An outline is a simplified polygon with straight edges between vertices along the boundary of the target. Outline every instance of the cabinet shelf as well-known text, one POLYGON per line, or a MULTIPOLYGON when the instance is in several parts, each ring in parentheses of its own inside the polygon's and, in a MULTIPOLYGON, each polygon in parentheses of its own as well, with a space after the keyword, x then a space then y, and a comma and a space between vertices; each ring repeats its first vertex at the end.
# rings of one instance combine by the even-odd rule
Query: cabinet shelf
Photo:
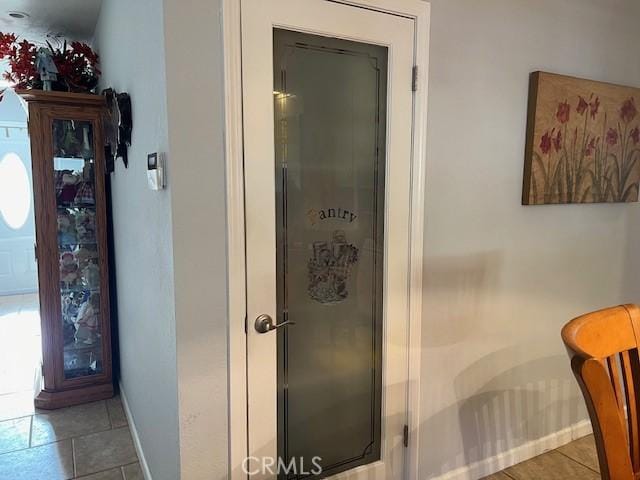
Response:
POLYGON ((58 204, 57 207, 58 210, 77 209, 90 209, 95 210, 97 205, 93 204, 58 204))
POLYGON ((75 343, 71 343, 63 348, 65 352, 84 352, 93 351, 98 352, 102 349, 99 343, 95 343, 90 345, 84 345, 75 343))
POLYGON ((81 156, 75 155, 66 155, 59 152, 54 152, 54 158, 57 159, 81 160, 82 160, 86 162, 92 162, 95 160, 93 156, 84 157, 80 155, 81 156))
POLYGON ((78 248, 88 246, 97 246, 97 242, 95 241, 80 241, 80 242, 58 243, 59 248, 63 248, 78 247, 78 248))
POLYGON ((82 292, 91 293, 95 293, 100 292, 100 288, 98 287, 91 287, 78 286, 74 287, 64 287, 60 288, 60 290, 61 294, 74 293, 84 293, 82 292))

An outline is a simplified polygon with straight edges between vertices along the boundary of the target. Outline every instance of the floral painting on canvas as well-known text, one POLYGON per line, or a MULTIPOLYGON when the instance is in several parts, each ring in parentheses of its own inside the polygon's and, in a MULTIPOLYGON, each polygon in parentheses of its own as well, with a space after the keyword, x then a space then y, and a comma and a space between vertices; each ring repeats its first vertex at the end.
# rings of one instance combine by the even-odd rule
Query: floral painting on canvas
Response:
POLYGON ((638 202, 640 174, 640 89, 581 79, 542 72, 534 72, 531 77, 523 194, 523 204, 528 205, 577 203, 638 202))

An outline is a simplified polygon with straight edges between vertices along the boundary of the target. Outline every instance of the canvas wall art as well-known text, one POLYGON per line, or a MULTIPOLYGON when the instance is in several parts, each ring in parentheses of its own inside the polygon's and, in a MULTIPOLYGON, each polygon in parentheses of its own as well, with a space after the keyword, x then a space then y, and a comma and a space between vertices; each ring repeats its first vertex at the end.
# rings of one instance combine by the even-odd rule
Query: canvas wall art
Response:
POLYGON ((523 204, 528 205, 580 203, 638 202, 640 171, 640 89, 581 79, 542 72, 536 72, 531 75, 523 196, 523 204))

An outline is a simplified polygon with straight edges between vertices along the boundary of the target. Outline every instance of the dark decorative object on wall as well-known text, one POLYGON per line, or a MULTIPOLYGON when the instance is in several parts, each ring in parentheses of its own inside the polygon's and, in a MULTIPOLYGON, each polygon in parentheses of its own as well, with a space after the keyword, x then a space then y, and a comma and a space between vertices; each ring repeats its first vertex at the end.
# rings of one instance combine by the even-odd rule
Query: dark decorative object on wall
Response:
POLYGON ((99 58, 89 45, 79 42, 72 42, 69 46, 65 40, 57 49, 48 42, 46 47, 39 47, 23 38, 20 42, 17 35, 10 33, 0 33, 0 60, 6 60, 10 69, 2 75, 5 80, 12 83, 16 89, 28 89, 65 91, 79 93, 93 93, 97 85, 101 73, 98 67, 99 58))
POLYGON ((132 112, 130 96, 126 93, 117 93, 113 88, 103 90, 103 94, 106 98, 107 108, 107 112, 105 120, 105 150, 107 162, 107 172, 114 172, 114 166, 116 158, 122 158, 125 167, 128 167, 128 153, 127 149, 131 144, 132 122, 132 112))
POLYGON ((523 205, 583 203, 621 203, 638 201, 640 172, 640 89, 581 79, 542 72, 534 72, 531 78, 523 195, 523 205))

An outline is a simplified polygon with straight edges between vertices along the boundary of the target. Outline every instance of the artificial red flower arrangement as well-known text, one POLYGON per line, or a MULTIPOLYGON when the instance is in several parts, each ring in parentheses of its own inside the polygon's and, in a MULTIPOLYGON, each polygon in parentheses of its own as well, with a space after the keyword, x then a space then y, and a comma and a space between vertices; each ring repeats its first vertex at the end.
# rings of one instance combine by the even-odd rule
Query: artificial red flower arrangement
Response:
POLYGON ((16 89, 43 89, 45 82, 38 68, 43 56, 53 61, 56 71, 52 81, 48 84, 52 90, 89 93, 95 90, 101 73, 98 67, 99 57, 87 44, 73 41, 68 47, 66 40, 61 48, 55 48, 47 41, 47 47, 39 47, 24 39, 20 41, 15 34, 0 32, 0 60, 8 60, 10 70, 4 73, 3 78, 14 84, 16 89))

